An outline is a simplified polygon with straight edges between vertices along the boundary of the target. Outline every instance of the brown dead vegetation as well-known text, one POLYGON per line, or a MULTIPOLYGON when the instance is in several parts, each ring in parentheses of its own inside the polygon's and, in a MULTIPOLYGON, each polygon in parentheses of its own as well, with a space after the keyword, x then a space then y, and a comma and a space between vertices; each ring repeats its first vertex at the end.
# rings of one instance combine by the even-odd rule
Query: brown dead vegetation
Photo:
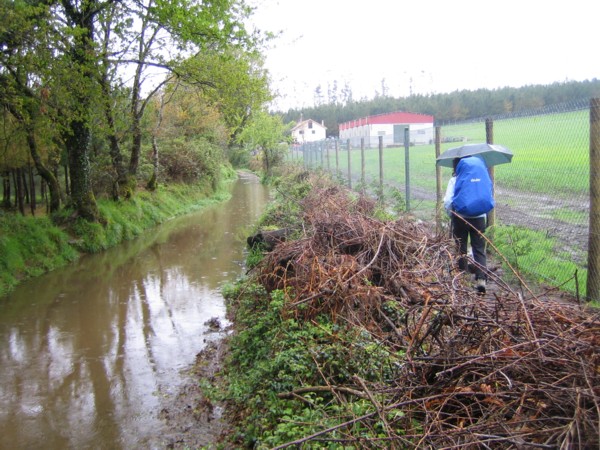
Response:
MULTIPOLYGON (((370 399, 374 407, 374 413, 351 418, 337 426, 285 445, 280 448, 315 440, 328 441, 333 430, 341 432, 358 422, 370 428, 377 422, 384 424, 385 437, 360 441, 362 446, 382 448, 599 448, 600 404, 600 315, 579 305, 556 301, 526 291, 518 293, 492 274, 491 288, 485 296, 478 295, 465 275, 455 271, 454 242, 411 220, 381 221, 371 216, 375 203, 362 197, 353 200, 339 187, 315 188, 302 204, 305 228, 301 239, 280 243, 256 268, 258 278, 268 290, 283 289, 289 292, 285 313, 306 321, 327 313, 334 321, 366 329, 391 352, 406 352, 405 360, 395 380, 384 383, 369 383, 357 378, 346 386, 338 386, 323 375, 323 386, 312 386, 313 391, 328 390, 340 401, 348 394, 370 399), (393 301, 399 314, 391 314, 383 305, 393 301)), ((357 444, 356 437, 348 435, 348 444, 357 444)), ((283 393, 292 397, 297 393, 283 393)))

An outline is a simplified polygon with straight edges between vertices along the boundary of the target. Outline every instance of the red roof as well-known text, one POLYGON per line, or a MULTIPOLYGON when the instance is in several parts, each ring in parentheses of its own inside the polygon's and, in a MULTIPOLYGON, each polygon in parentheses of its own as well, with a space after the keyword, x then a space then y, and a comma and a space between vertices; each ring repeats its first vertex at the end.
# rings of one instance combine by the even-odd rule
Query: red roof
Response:
POLYGON ((339 125, 339 129, 346 129, 369 124, 425 124, 434 123, 434 116, 422 114, 398 111, 399 112, 394 112, 370 116, 346 122, 339 125))

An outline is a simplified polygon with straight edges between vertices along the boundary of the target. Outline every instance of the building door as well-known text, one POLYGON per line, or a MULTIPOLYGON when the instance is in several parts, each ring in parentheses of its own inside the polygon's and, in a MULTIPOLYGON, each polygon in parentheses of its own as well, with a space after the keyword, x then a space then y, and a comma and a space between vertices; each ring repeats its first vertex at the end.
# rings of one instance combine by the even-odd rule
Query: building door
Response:
POLYGON ((396 144, 404 144, 404 130, 410 126, 406 124, 394 124, 393 127, 393 143, 396 144))

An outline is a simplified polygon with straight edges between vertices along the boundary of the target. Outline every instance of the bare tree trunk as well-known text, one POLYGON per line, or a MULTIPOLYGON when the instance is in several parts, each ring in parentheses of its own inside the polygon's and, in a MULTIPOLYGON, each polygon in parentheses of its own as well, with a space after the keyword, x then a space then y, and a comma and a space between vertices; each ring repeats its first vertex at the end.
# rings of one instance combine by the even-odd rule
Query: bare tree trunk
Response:
MULTIPOLYGON (((129 165, 129 175, 135 177, 137 174, 141 149, 141 141, 142 139, 140 123, 141 118, 140 113, 140 89, 142 69, 143 67, 140 62, 137 66, 132 89, 130 115, 132 123, 131 125, 132 143, 129 165)), ((144 52, 140 49, 140 53, 144 52)), ((143 44, 139 43, 141 47, 143 44)))
POLYGON ((90 138, 90 131, 87 124, 82 120, 75 120, 71 122, 70 129, 73 132, 65 137, 65 141, 69 154, 69 166, 71 193, 71 202, 78 215, 90 221, 97 221, 99 214, 94 196, 91 188, 89 152, 90 138))
POLYGON ((31 203, 29 192, 28 174, 29 172, 29 164, 26 169, 24 166, 21 170, 22 181, 24 193, 24 205, 27 205, 31 203))
MULTIPOLYGON (((152 133, 152 146, 153 152, 152 156, 153 164, 153 172, 152 176, 147 185, 147 189, 156 190, 158 183, 159 161, 159 150, 158 146, 157 137, 159 131, 162 123, 164 107, 170 100, 165 98, 165 93, 162 93, 160 99, 160 106, 158 110, 158 114, 157 121, 152 133)), ((174 87, 173 93, 177 90, 178 84, 174 87)))
POLYGON ((12 205, 10 198, 11 197, 11 193, 10 172, 5 170, 2 174, 3 194, 2 208, 10 209, 12 205))
POLYGON ((139 122, 133 124, 132 131, 132 148, 129 167, 129 176, 136 176, 139 164, 139 160, 141 151, 141 145, 142 137, 139 122))
MULTIPOLYGON (((37 150, 37 146, 33 132, 32 129, 30 133, 29 130, 27 139, 31 156, 34 162, 36 170, 48 185, 48 187, 50 194, 50 213, 56 212, 60 209, 61 201, 60 185, 59 185, 58 180, 42 161, 40 156, 37 150)), ((34 209, 35 207, 35 187, 32 175, 32 193, 33 199, 32 201, 34 209)))
POLYGON ((13 175, 15 190, 15 203, 17 206, 19 212, 23 215, 25 215, 24 206, 24 199, 22 182, 21 173, 21 169, 13 169, 13 175))
POLYGON ((47 194, 47 184, 44 180, 43 177, 40 177, 40 196, 46 208, 46 213, 50 213, 49 205, 49 197, 47 194))
MULTIPOLYGON (((37 142, 35 136, 35 129, 33 123, 33 118, 35 115, 35 111, 31 110, 28 111, 29 116, 28 120, 18 109, 9 106, 9 110, 24 128, 30 155, 34 163, 36 169, 40 175, 48 184, 50 192, 50 208, 51 212, 59 211, 61 202, 60 187, 57 179, 51 171, 43 163, 38 150, 37 142)), ((33 203, 32 207, 35 208, 35 189, 32 187, 32 199, 29 204, 33 203)), ((34 187, 33 174, 31 175, 32 183, 34 187)), ((26 95, 33 96, 29 93, 25 92, 26 95)))
POLYGON ((158 147, 156 135, 152 135, 152 150, 153 172, 151 177, 147 184, 147 188, 153 191, 157 189, 158 185, 158 172, 159 168, 158 147))
POLYGON ((68 198, 69 196, 70 198, 70 191, 71 193, 70 184, 69 167, 67 162, 64 166, 65 187, 65 192, 68 198))
POLYGON ((159 33, 159 28, 155 27, 150 33, 147 33, 148 16, 142 20, 142 32, 137 43, 138 47, 138 63, 134 76, 131 97, 131 104, 130 111, 132 142, 130 159, 128 168, 130 177, 136 177, 138 169, 141 150, 142 137, 141 122, 144 113, 145 107, 152 96, 156 94, 161 87, 166 81, 155 87, 152 92, 147 95, 143 101, 142 98, 141 88, 143 79, 142 74, 144 66, 143 61, 145 61, 152 46, 159 33))
POLYGON ((35 216, 35 211, 37 206, 36 197, 35 182, 35 178, 32 165, 28 165, 29 171, 29 181, 30 203, 30 210, 32 214, 32 216, 35 216))
MULTIPOLYGON (((99 217, 98 207, 91 186, 91 169, 90 162, 91 132, 90 127, 91 117, 91 98, 88 91, 80 88, 75 90, 73 97, 76 103, 76 113, 72 117, 69 124, 69 128, 63 135, 68 157, 71 192, 71 203, 79 216, 89 221, 97 221, 99 217)), ((99 11, 97 2, 75 2, 68 0, 63 0, 68 19, 82 31, 74 37, 69 54, 73 70, 79 71, 86 82, 94 83, 97 79, 95 61, 90 60, 95 55, 94 40, 95 16, 99 11)))
POLYGON ((132 187, 129 186, 129 179, 127 171, 123 162, 123 158, 119 142, 112 105, 109 76, 107 69, 110 65, 108 60, 109 50, 107 46, 110 40, 111 26, 106 26, 105 30, 103 43, 104 49, 103 68, 103 72, 100 80, 100 84, 103 96, 103 106, 105 119, 109 128, 108 137, 111 158, 113 167, 116 173, 116 178, 113 185, 113 199, 118 201, 120 197, 130 198, 132 194, 132 187))

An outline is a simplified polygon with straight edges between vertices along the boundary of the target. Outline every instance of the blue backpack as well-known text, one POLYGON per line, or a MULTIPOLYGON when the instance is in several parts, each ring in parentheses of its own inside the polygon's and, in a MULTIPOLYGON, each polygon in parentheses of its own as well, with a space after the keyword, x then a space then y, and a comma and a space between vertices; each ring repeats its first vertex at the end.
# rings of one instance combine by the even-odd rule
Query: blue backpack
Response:
POLYGON ((483 160, 478 157, 467 157, 460 160, 456 168, 456 180, 453 201, 452 205, 455 212, 465 217, 475 217, 487 213, 493 209, 495 205, 492 193, 492 183, 486 166, 483 160))

